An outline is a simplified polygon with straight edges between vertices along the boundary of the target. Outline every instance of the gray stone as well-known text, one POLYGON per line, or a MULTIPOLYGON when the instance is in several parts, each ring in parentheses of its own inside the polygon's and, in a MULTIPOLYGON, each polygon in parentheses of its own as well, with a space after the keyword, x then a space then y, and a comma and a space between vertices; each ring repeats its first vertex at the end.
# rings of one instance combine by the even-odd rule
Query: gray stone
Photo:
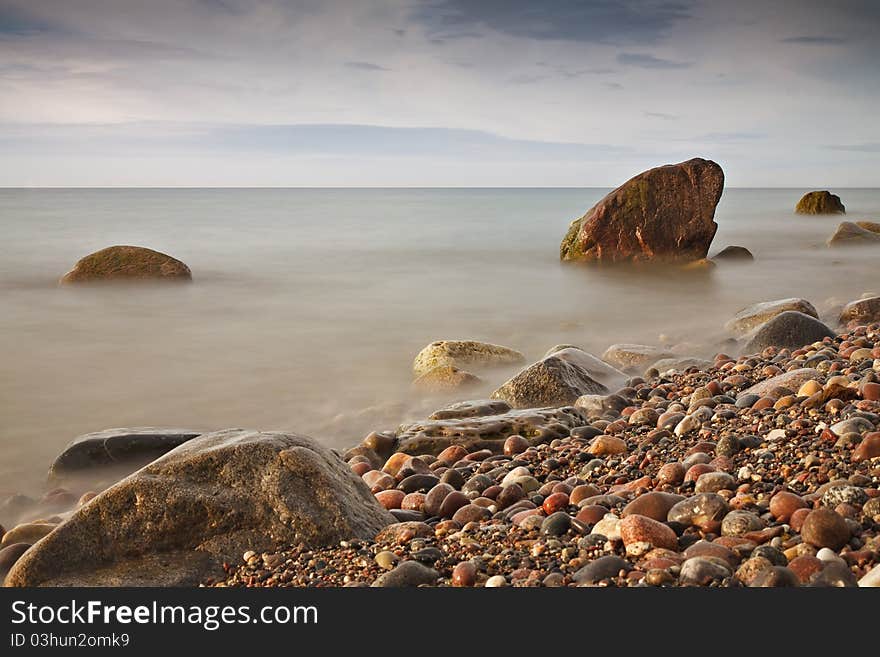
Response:
POLYGON ((799 298, 788 298, 784 299, 763 302, 751 305, 741 310, 726 324, 725 329, 738 336, 744 335, 784 312, 789 311, 796 311, 818 319, 819 315, 815 308, 809 301, 799 298))
POLYGON ((16 564, 7 577, 7 586, 156 586, 195 585, 208 576, 223 576, 222 562, 238 561, 246 550, 267 551, 298 544, 314 547, 333 545, 344 539, 370 539, 395 518, 380 506, 367 487, 334 452, 309 437, 232 429, 202 435, 190 440, 100 494, 32 548, 16 564))
POLYGON ((439 576, 437 571, 415 560, 409 560, 401 563, 388 572, 381 575, 372 583, 372 587, 393 587, 397 588, 408 587, 417 587, 421 585, 435 584, 439 576))
POLYGON ((778 315, 761 326, 752 333, 743 351, 749 354, 758 353, 769 347, 796 349, 821 341, 827 337, 834 338, 835 334, 824 324, 811 316, 795 311, 787 311, 778 315))
POLYGON ((620 571, 628 572, 633 568, 626 560, 614 555, 605 555, 587 564, 574 573, 572 580, 580 585, 593 585, 604 579, 612 579, 617 577, 620 571))
POLYGON ((492 393, 491 398, 502 399, 515 408, 559 407, 573 404, 581 396, 587 394, 599 394, 608 392, 606 387, 591 377, 589 373, 579 365, 557 356, 550 356, 530 366, 513 377, 492 393))
POLYGON ((83 435, 77 438, 58 456, 50 467, 49 476, 53 478, 59 478, 97 468, 114 467, 127 467, 131 471, 152 461, 182 444, 200 435, 201 432, 183 429, 146 427, 109 429, 83 435))
POLYGON ((880 245, 880 234, 874 232, 866 229, 853 222, 842 222, 832 236, 826 241, 829 247, 880 245))

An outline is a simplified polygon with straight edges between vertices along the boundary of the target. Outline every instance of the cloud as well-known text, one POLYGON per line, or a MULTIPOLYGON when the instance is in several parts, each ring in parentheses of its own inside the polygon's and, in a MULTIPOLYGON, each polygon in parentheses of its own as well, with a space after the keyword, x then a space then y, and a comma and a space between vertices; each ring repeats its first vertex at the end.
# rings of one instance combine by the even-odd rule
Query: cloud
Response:
POLYGON ((650 69, 684 69, 692 66, 692 62, 683 62, 670 60, 659 58, 653 55, 644 53, 632 53, 624 52, 617 55, 617 61, 621 64, 634 67, 650 69))
POLYGON ((446 31, 477 26, 512 36, 538 40, 555 40, 614 44, 659 42, 675 24, 690 18, 694 4, 692 0, 671 1, 667 0, 555 0, 546 4, 529 0, 431 0, 415 9, 415 18, 427 24, 429 32, 445 35, 446 31))
POLYGON ((666 120, 675 120, 679 118, 677 115, 660 112, 649 111, 645 111, 644 115, 650 118, 656 118, 666 120))
POLYGON ((348 61, 343 65, 348 68, 367 71, 388 71, 391 69, 370 62, 362 61, 348 61))
POLYGON ((880 142, 868 142, 870 143, 852 144, 826 145, 824 148, 828 150, 868 153, 880 153, 880 142))
POLYGON ((519 74, 508 79, 509 84, 522 85, 533 84, 550 78, 552 76, 546 75, 539 75, 519 74))
POLYGON ((520 158, 529 161, 588 161, 631 152, 629 148, 615 145, 514 139, 484 131, 428 127, 399 127, 347 124, 243 125, 181 124, 158 122, 142 122, 130 124, 81 126, 77 125, 0 125, 0 147, 28 153, 85 153, 94 154, 125 152, 136 154, 167 153, 171 152, 208 154, 239 153, 335 157, 348 156, 465 159, 479 158, 490 161, 520 158))
POLYGON ((601 83, 604 87, 610 90, 619 90, 624 88, 622 84, 615 82, 606 82, 601 83))
POLYGON ((848 41, 844 37, 827 36, 798 36, 786 38, 779 40, 783 43, 798 44, 833 45, 844 44, 848 41))
POLYGON ((29 36, 54 32, 63 32, 61 28, 52 21, 35 15, 20 7, 0 3, 0 36, 29 36))
POLYGON ((727 143, 749 141, 766 139, 767 135, 761 133, 751 132, 734 132, 714 132, 708 133, 685 140, 686 141, 713 143, 727 143))

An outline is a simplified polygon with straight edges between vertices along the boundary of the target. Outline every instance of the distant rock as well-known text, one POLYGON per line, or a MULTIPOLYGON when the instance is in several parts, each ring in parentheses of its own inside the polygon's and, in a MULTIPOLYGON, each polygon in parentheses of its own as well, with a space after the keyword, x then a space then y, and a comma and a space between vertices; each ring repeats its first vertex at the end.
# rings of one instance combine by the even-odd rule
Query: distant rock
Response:
POLYGON ((739 311, 725 326, 727 330, 735 335, 740 336, 745 334, 780 314, 787 311, 796 311, 818 319, 819 315, 815 307, 809 301, 799 298, 787 298, 783 299, 763 302, 751 305, 739 311))
POLYGON ((172 281, 190 281, 192 277, 189 267, 182 262, 168 255, 144 247, 124 246, 110 246, 87 256, 78 261, 72 270, 61 278, 60 284, 80 283, 105 281, 167 280, 172 281))
POLYGON ((742 352, 750 354, 758 353, 771 346, 782 348, 798 349, 828 337, 834 338, 835 334, 824 324, 817 319, 803 313, 795 311, 785 311, 759 327, 750 337, 742 352))
POLYGON ((483 382, 479 377, 450 365, 436 367, 421 375, 413 381, 412 386, 415 390, 425 393, 446 393, 468 388, 478 385, 483 382))
POLYGON ((434 342, 425 347, 416 357, 413 364, 413 372, 416 378, 440 366, 448 366, 464 369, 481 369, 500 366, 513 365, 525 362, 525 358, 522 353, 502 346, 475 341, 442 340, 434 342))
POLYGON ((822 214, 845 214, 845 208, 839 196, 833 194, 828 191, 813 191, 804 195, 798 202, 794 211, 799 214, 809 214, 813 215, 822 214))
POLYGON ((607 393, 608 389, 590 376, 589 372, 579 365, 556 354, 535 363, 513 377, 492 393, 491 398, 504 400, 514 408, 531 408, 564 406, 572 404, 582 395, 589 394, 607 393))
POLYGON ((50 467, 49 476, 54 479, 108 467, 128 467, 130 472, 152 461, 182 444, 198 436, 201 432, 191 430, 147 427, 110 429, 87 434, 78 437, 58 456, 50 467))
POLYGON ((654 346, 634 344, 613 344, 602 354, 602 360, 621 370, 640 371, 651 364, 665 358, 672 358, 676 355, 663 349, 654 346))
POLYGON ((747 248, 740 246, 727 246, 711 258, 714 260, 738 261, 745 262, 754 260, 754 256, 747 248))
POLYGON ((865 325, 880 322, 880 296, 875 296, 854 301, 846 305, 843 309, 840 316, 840 323, 844 325, 865 325))
POLYGON ((838 227, 834 234, 827 240, 828 247, 869 245, 880 243, 880 234, 864 228, 853 222, 842 222, 838 227))
POLYGON ((560 260, 603 262, 608 263, 649 261, 662 262, 686 262, 705 259, 717 228, 714 218, 715 208, 723 192, 724 175, 720 166, 712 161, 696 158, 685 162, 653 168, 634 177, 607 195, 582 217, 572 222, 560 248, 560 260))
POLYGON ((350 538, 370 539, 395 518, 381 507, 367 487, 336 454, 313 439, 292 434, 268 433, 231 429, 195 437, 97 496, 25 553, 9 571, 6 586, 173 586, 196 585, 208 576, 223 576, 222 562, 239 563, 245 550, 268 551, 289 545, 328 546, 350 538))

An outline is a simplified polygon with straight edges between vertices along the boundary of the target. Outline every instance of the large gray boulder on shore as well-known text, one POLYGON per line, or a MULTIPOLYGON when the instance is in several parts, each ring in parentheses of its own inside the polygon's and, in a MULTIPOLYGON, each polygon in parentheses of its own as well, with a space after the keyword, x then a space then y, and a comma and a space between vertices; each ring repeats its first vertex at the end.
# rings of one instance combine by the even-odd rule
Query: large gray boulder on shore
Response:
POLYGON ((7 575, 6 586, 194 586, 207 577, 223 575, 222 562, 238 562, 245 550, 266 551, 298 543, 317 548, 351 538, 368 539, 395 520, 335 453, 310 438, 296 435, 231 429, 202 435, 187 442, 98 495, 26 552, 7 575))
POLYGON ((688 262, 704 259, 717 229, 713 214, 723 192, 724 173, 717 163, 698 157, 685 162, 657 167, 637 175, 607 195, 582 217, 572 222, 560 248, 560 260, 610 263, 650 261, 659 262, 688 262))
POLYGON ((769 347, 796 349, 822 340, 827 337, 834 338, 835 334, 827 326, 817 319, 803 313, 795 311, 786 311, 776 316, 762 325, 751 334, 742 352, 749 354, 758 353, 769 347))

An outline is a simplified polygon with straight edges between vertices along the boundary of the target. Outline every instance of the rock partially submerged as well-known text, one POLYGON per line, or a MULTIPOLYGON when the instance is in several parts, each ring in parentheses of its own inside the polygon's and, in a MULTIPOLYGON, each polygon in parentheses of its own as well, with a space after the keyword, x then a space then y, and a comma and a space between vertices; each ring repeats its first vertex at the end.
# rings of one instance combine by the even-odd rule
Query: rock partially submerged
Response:
POLYGON ((424 393, 446 393, 473 387, 483 382, 479 377, 450 365, 436 367, 421 375, 413 381, 412 388, 424 393))
POLYGON ((666 358, 658 360, 651 365, 648 371, 655 370, 661 375, 670 372, 684 372, 693 369, 705 371, 713 366, 713 362, 705 359, 690 357, 682 357, 680 358, 666 358))
POLYGON ((604 393, 608 391, 606 387, 591 377, 588 371, 572 360, 554 354, 539 361, 517 374, 492 393, 491 398, 504 400, 514 408, 535 408, 553 406, 563 406, 573 404, 581 395, 604 393))
POLYGON ((823 323, 813 317, 797 311, 785 311, 762 325, 750 336, 744 348, 744 353, 758 353, 769 347, 796 349, 822 340, 826 338, 834 338, 835 334, 823 323))
POLYGON ((845 208, 839 196, 833 194, 828 191, 813 191, 804 195, 798 202, 794 211, 799 214, 845 214, 845 208))
POLYGON ((714 218, 715 209, 723 191, 724 175, 720 166, 712 161, 696 158, 682 163, 654 168, 637 175, 607 195, 582 217, 572 222, 560 248, 560 260, 603 262, 608 263, 649 261, 662 262, 687 262, 705 259, 717 228, 714 218))
POLYGON ((809 301, 799 298, 788 298, 784 299, 762 302, 747 307, 738 312, 736 316, 729 321, 725 327, 728 331, 738 336, 742 336, 782 313, 788 311, 796 311, 818 319, 819 315, 815 307, 809 301))
POLYGON ((534 444, 545 442, 567 434, 570 429, 587 424, 587 416, 579 409, 571 407, 515 410, 496 415, 425 421, 402 426, 397 433, 396 451, 412 455, 430 454, 436 455, 451 445, 461 445, 469 451, 488 449, 496 453, 500 453, 507 438, 513 435, 523 436, 534 444))
POLYGON ((828 247, 869 245, 880 244, 880 233, 875 232, 866 229, 853 222, 842 222, 838 227, 834 234, 827 240, 828 247))
POLYGON ((222 562, 239 560, 244 550, 270 550, 285 545, 327 546, 349 538, 369 539, 395 519, 380 506, 367 487, 336 454, 311 438, 283 433, 266 433, 233 429, 202 435, 187 442, 97 496, 25 553, 6 577, 7 586, 162 586, 191 585, 222 573, 222 562))
POLYGON ((736 261, 745 262, 754 261, 754 256, 746 247, 731 245, 733 246, 727 246, 710 259, 715 260, 736 261))
POLYGON ((486 368, 519 364, 526 361, 522 353, 499 345, 475 341, 444 340, 434 342, 425 347, 416 357, 413 364, 413 372, 416 377, 423 375, 440 366, 479 370, 486 368))
POLYGON ((626 379, 626 374, 596 356, 577 347, 566 346, 549 353, 544 357, 553 356, 577 365, 584 369, 590 377, 606 385, 615 385, 626 379))
POLYGON ((662 348, 649 345, 629 344, 613 344, 602 354, 602 360, 622 370, 631 371, 639 371, 661 359, 672 358, 676 355, 662 348))
POLYGON ((182 262, 166 254, 143 247, 121 245, 106 248, 86 256, 78 261, 72 270, 60 279, 61 284, 107 281, 132 281, 145 280, 190 281, 192 277, 189 267, 182 262))
POLYGON ((110 467, 129 467, 129 472, 152 461, 182 444, 200 435, 198 431, 173 428, 139 427, 108 429, 79 436, 57 457, 51 466, 49 472, 50 480, 110 467))
POLYGON ((880 296, 875 296, 854 301, 846 305, 841 312, 840 319, 841 324, 846 325, 865 325, 880 322, 880 296))

